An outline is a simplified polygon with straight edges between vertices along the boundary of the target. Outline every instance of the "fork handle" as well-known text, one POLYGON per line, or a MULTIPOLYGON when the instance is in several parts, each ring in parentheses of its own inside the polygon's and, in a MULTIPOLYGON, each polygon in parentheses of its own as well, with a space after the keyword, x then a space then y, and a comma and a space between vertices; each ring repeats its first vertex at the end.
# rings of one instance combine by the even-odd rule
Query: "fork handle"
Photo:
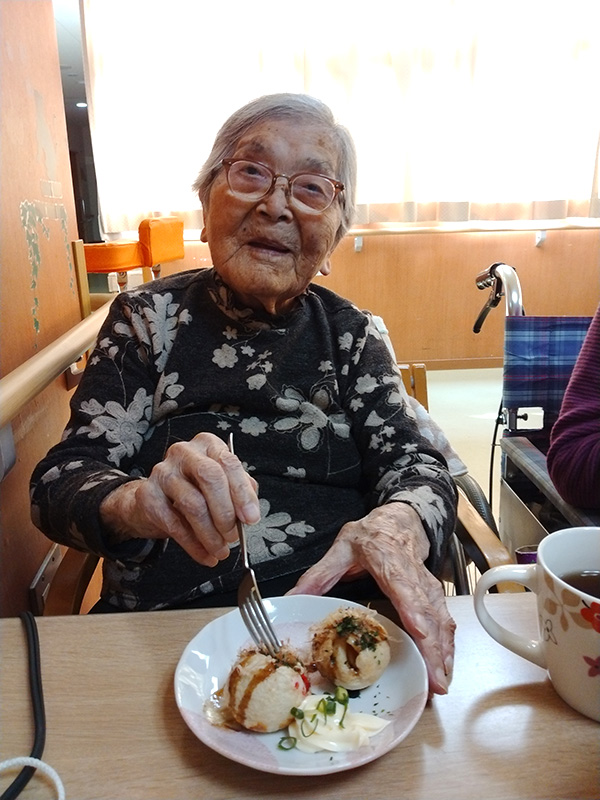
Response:
MULTIPOLYGON (((245 530, 243 524, 236 515, 236 524, 240 546, 240 550, 242 555, 243 563, 246 568, 250 568, 250 564, 249 560, 245 530)), ((235 454, 233 442, 233 433, 230 431, 228 438, 228 448, 231 453, 235 454)))

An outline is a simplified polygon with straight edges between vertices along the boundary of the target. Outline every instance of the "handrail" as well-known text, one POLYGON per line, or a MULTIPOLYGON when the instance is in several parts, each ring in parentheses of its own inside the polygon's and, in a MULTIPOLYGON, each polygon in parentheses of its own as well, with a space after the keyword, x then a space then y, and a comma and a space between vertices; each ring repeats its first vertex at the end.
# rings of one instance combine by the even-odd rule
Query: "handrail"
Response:
POLYGON ((42 350, 0 380, 0 429, 10 422, 21 410, 26 405, 75 362, 92 346, 107 315, 111 301, 109 301, 42 350))

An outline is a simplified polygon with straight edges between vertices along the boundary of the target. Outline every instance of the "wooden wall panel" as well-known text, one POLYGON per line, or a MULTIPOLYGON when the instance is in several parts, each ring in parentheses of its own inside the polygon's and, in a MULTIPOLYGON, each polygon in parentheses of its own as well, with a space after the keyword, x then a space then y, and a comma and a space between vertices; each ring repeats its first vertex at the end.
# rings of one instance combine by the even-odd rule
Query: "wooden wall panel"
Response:
POLYGON ((557 230, 549 231, 543 245, 535 248, 535 232, 418 233, 363 236, 362 252, 354 252, 354 237, 346 237, 334 254, 331 276, 317 278, 318 282, 349 298, 359 306, 382 316, 388 326, 399 360, 423 361, 431 368, 478 367, 500 365, 502 357, 504 301, 490 313, 480 334, 472 333, 473 325, 490 292, 476 289, 475 276, 494 262, 502 261, 516 268, 522 287, 525 312, 532 315, 592 315, 600 301, 600 230, 557 230))
MULTIPOLYGON (((76 221, 52 0, 4 0, 0 3, 2 124, 0 272, 1 372, 4 376, 81 320, 70 242, 77 237, 76 221)), ((30 522, 28 491, 29 478, 34 465, 59 438, 67 418, 69 394, 62 376, 12 421, 17 463, 0 487, 0 616, 14 615, 27 608, 27 588, 51 544, 30 522)))

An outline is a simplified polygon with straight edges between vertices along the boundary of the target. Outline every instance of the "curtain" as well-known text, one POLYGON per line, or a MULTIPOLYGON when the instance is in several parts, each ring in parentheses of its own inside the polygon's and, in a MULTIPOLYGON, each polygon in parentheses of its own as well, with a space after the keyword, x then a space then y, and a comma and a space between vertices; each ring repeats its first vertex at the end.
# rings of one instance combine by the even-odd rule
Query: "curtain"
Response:
POLYGON ((184 217, 188 229, 201 227, 199 204, 190 187, 222 122, 238 107, 261 94, 280 91, 307 92, 323 99, 355 138, 359 158, 358 223, 420 223, 528 220, 600 220, 598 192, 598 149, 600 142, 600 4, 595 0, 571 0, 569 4, 534 0, 410 0, 373 0, 369 3, 304 0, 293 7, 269 1, 215 3, 193 0, 81 0, 89 115, 103 227, 107 233, 135 229, 142 217, 173 212, 184 217))

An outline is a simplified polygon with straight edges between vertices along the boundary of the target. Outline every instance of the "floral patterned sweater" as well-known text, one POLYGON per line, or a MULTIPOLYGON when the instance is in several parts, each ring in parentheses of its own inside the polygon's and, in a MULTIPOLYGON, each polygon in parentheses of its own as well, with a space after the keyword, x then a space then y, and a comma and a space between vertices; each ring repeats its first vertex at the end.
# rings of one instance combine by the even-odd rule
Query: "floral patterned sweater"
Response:
POLYGON ((197 432, 208 431, 224 438, 233 431, 236 453, 259 484, 260 522, 248 528, 250 557, 260 581, 298 574, 324 555, 344 522, 362 517, 373 507, 393 501, 407 502, 419 513, 432 544, 427 566, 435 573, 440 568, 455 518, 455 489, 442 457, 419 433, 395 365, 370 316, 327 289, 312 284, 291 313, 277 318, 240 307, 213 269, 201 269, 161 279, 116 297, 80 384, 71 400, 71 417, 61 442, 49 451, 32 475, 32 514, 35 524, 52 540, 104 556, 103 599, 118 608, 143 610, 174 606, 235 590, 241 572, 239 546, 233 546, 229 558, 212 569, 195 563, 174 541, 133 539, 110 547, 98 513, 101 500, 121 483, 149 474, 173 442, 191 439, 197 432))

